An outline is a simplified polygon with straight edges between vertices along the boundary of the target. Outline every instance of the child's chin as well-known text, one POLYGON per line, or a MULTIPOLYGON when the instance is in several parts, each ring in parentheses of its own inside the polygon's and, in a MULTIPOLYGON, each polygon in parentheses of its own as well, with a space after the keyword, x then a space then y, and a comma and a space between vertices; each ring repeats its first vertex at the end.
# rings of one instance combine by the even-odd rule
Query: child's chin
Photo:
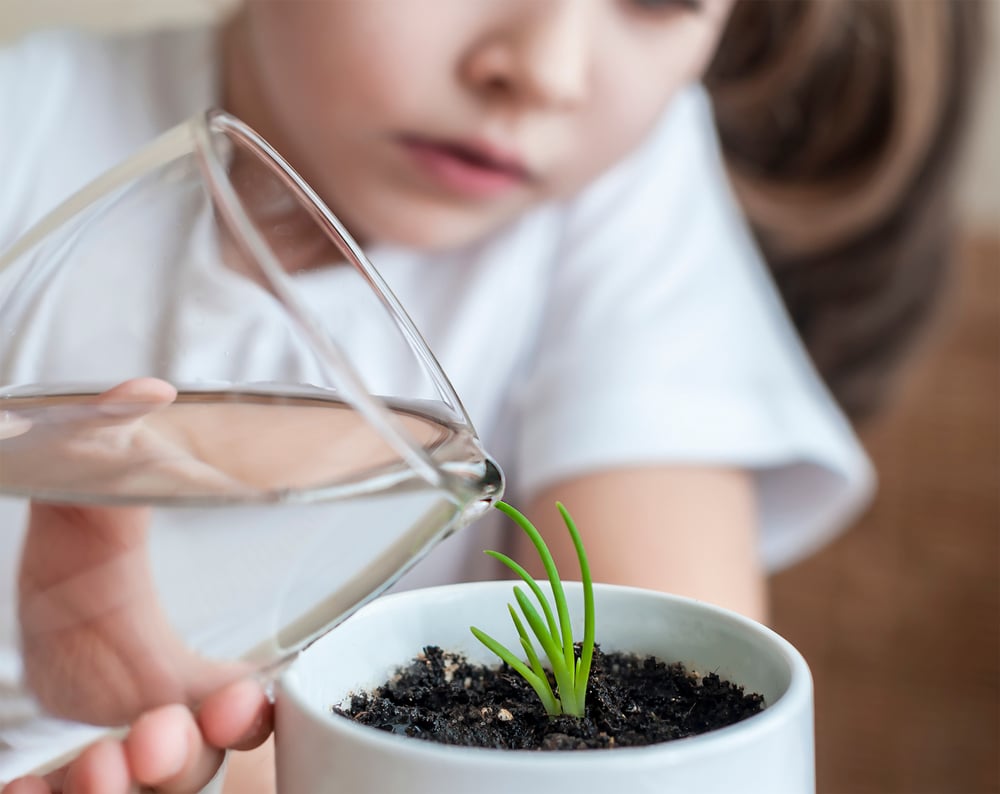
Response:
POLYGON ((476 243, 496 233, 517 218, 524 211, 490 212, 473 208, 435 208, 429 211, 414 214, 409 222, 402 223, 399 218, 391 219, 376 233, 369 235, 367 239, 428 252, 443 252, 459 249, 476 243))

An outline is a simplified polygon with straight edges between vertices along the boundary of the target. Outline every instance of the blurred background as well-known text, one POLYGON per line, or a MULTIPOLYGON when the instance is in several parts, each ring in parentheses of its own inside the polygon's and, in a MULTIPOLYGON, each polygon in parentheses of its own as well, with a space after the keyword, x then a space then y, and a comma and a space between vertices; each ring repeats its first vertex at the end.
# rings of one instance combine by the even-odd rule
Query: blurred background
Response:
MULTIPOLYGON (((989 57, 967 150, 961 188, 962 226, 950 299, 913 361, 892 410, 860 431, 880 473, 881 487, 873 508, 848 532, 816 556, 774 577, 774 627, 802 650, 812 668, 816 682, 818 787, 820 794, 992 794, 1000 791, 1000 0, 991 1, 989 57)), ((191 24, 225 12, 233 0, 1 0, 0 41, 36 27, 78 25, 108 29, 191 24)))

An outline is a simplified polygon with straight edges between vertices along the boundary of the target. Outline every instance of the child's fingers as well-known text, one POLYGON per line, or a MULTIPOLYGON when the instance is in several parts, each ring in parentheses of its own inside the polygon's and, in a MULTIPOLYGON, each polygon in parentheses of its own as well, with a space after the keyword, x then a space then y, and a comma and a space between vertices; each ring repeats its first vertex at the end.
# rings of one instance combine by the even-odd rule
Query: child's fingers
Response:
POLYGON ((6 411, 0 411, 0 440, 16 437, 22 435, 31 429, 32 425, 31 421, 12 412, 6 411))
POLYGON ((168 705, 146 713, 133 724, 124 746, 133 779, 143 785, 154 788, 160 794, 183 794, 199 790, 209 782, 219 768, 224 758, 224 751, 211 746, 204 740, 192 713, 185 707, 178 705, 168 705))
POLYGON ((89 747, 67 768, 61 790, 62 794, 130 794, 133 790, 130 778, 129 765, 122 745, 116 741, 108 739, 100 741, 89 747))
POLYGON ((3 788, 2 794, 96 794, 129 794, 133 791, 128 764, 124 751, 119 743, 111 739, 100 741, 88 748, 69 764, 44 776, 26 776, 12 781, 3 788))
POLYGON ((31 776, 33 777, 23 777, 12 781, 3 787, 2 794, 50 794, 51 790, 48 784, 39 777, 31 776))
MULTIPOLYGON (((126 425, 172 403, 177 397, 177 389, 168 382, 154 378, 136 378, 122 383, 102 393, 96 400, 102 417, 97 424, 101 427, 109 425, 126 425)), ((167 438, 162 438, 154 478, 155 482, 164 476, 176 479, 178 483, 187 482, 206 492, 254 493, 254 490, 210 464, 203 462, 184 445, 177 446, 167 438)), ((133 487, 140 486, 144 473, 141 468, 132 472, 133 487)))
POLYGON ((136 378, 121 383, 99 395, 96 402, 102 414, 117 420, 138 418, 174 401, 177 395, 175 387, 165 381, 154 378, 136 378))
POLYGON ((98 404, 113 404, 117 402, 169 403, 176 398, 177 393, 176 388, 169 383, 160 379, 146 377, 127 380, 103 392, 98 398, 98 404))
POLYGON ((69 767, 64 766, 49 773, 44 776, 45 792, 62 792, 69 767))
POLYGON ((12 781, 3 790, 2 794, 132 794, 137 784, 155 789, 158 794, 189 794, 206 786, 218 770, 224 758, 224 751, 217 747, 249 748, 258 746, 271 732, 272 709, 261 685, 247 678, 224 688, 206 699, 207 712, 201 715, 211 737, 206 739, 198 722, 189 709, 180 705, 164 706, 143 714, 133 725, 125 741, 103 740, 88 748, 67 767, 43 778, 31 776, 12 781))
POLYGON ((197 718, 203 734, 209 742, 215 746, 238 750, 249 750, 255 748, 265 741, 272 731, 273 719, 273 706, 260 683, 248 678, 234 682, 209 696, 202 702, 197 718))

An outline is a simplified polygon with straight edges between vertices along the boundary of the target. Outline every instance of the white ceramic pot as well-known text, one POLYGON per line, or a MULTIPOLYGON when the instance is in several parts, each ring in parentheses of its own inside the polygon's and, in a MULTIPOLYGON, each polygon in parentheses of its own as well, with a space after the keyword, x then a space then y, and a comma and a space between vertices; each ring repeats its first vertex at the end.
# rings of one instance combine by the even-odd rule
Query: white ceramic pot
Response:
MULTIPOLYGON (((731 612, 695 601, 640 589, 595 585, 596 639, 604 651, 629 651, 684 663, 691 671, 714 672, 764 696, 766 710, 736 724, 703 735, 640 748, 551 752, 508 751, 447 746, 379 731, 331 714, 331 705, 342 704, 351 692, 376 687, 430 644, 465 654, 473 663, 498 661, 471 634, 468 626, 475 624, 511 648, 520 647, 505 604, 512 599, 512 582, 481 582, 410 591, 377 599, 307 650, 284 674, 275 693, 278 794, 440 794, 444 792, 494 793, 560 791, 588 794, 675 792, 679 794, 809 794, 815 791, 812 688, 811 676, 803 657, 786 641, 767 628, 731 612)), ((566 583, 571 614, 582 621, 581 587, 566 583)), ((576 626, 574 636, 582 637, 582 626, 576 626)))

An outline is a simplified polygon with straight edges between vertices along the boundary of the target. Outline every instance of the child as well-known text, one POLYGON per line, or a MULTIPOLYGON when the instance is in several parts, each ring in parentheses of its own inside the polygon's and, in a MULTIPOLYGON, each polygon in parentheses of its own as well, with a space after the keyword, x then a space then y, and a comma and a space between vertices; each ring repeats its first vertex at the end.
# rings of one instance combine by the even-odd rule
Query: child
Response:
MULTIPOLYGON (((371 252, 452 378, 486 444, 508 473, 508 494, 547 532, 558 561, 571 560, 550 505, 560 498, 585 528, 596 579, 680 592, 766 619, 765 573, 803 557, 847 524, 869 500, 871 469, 834 397, 856 416, 874 405, 887 372, 924 314, 944 264, 948 214, 939 210, 967 76, 961 59, 973 3, 748 2, 725 0, 437 0, 432 4, 379 0, 249 0, 222 32, 184 33, 108 41, 72 35, 41 34, 0 54, 1 248, 58 201, 159 132, 212 104, 221 104, 262 133, 309 181, 371 252), (730 177, 792 316, 790 321, 732 196, 730 177), (714 94, 725 165, 702 76, 714 94)), ((236 686, 205 701, 197 724, 185 710, 167 706, 140 718, 126 744, 102 743, 73 763, 66 790, 126 791, 130 776, 160 791, 195 791, 218 765, 219 747, 253 746, 267 734, 267 707, 254 689, 236 686)), ((484 527, 444 545, 409 577, 409 586, 483 575, 484 527)), ((229 784, 234 792, 254 791, 234 762, 229 784)), ((48 790, 39 780, 23 780, 12 791, 48 790)))

